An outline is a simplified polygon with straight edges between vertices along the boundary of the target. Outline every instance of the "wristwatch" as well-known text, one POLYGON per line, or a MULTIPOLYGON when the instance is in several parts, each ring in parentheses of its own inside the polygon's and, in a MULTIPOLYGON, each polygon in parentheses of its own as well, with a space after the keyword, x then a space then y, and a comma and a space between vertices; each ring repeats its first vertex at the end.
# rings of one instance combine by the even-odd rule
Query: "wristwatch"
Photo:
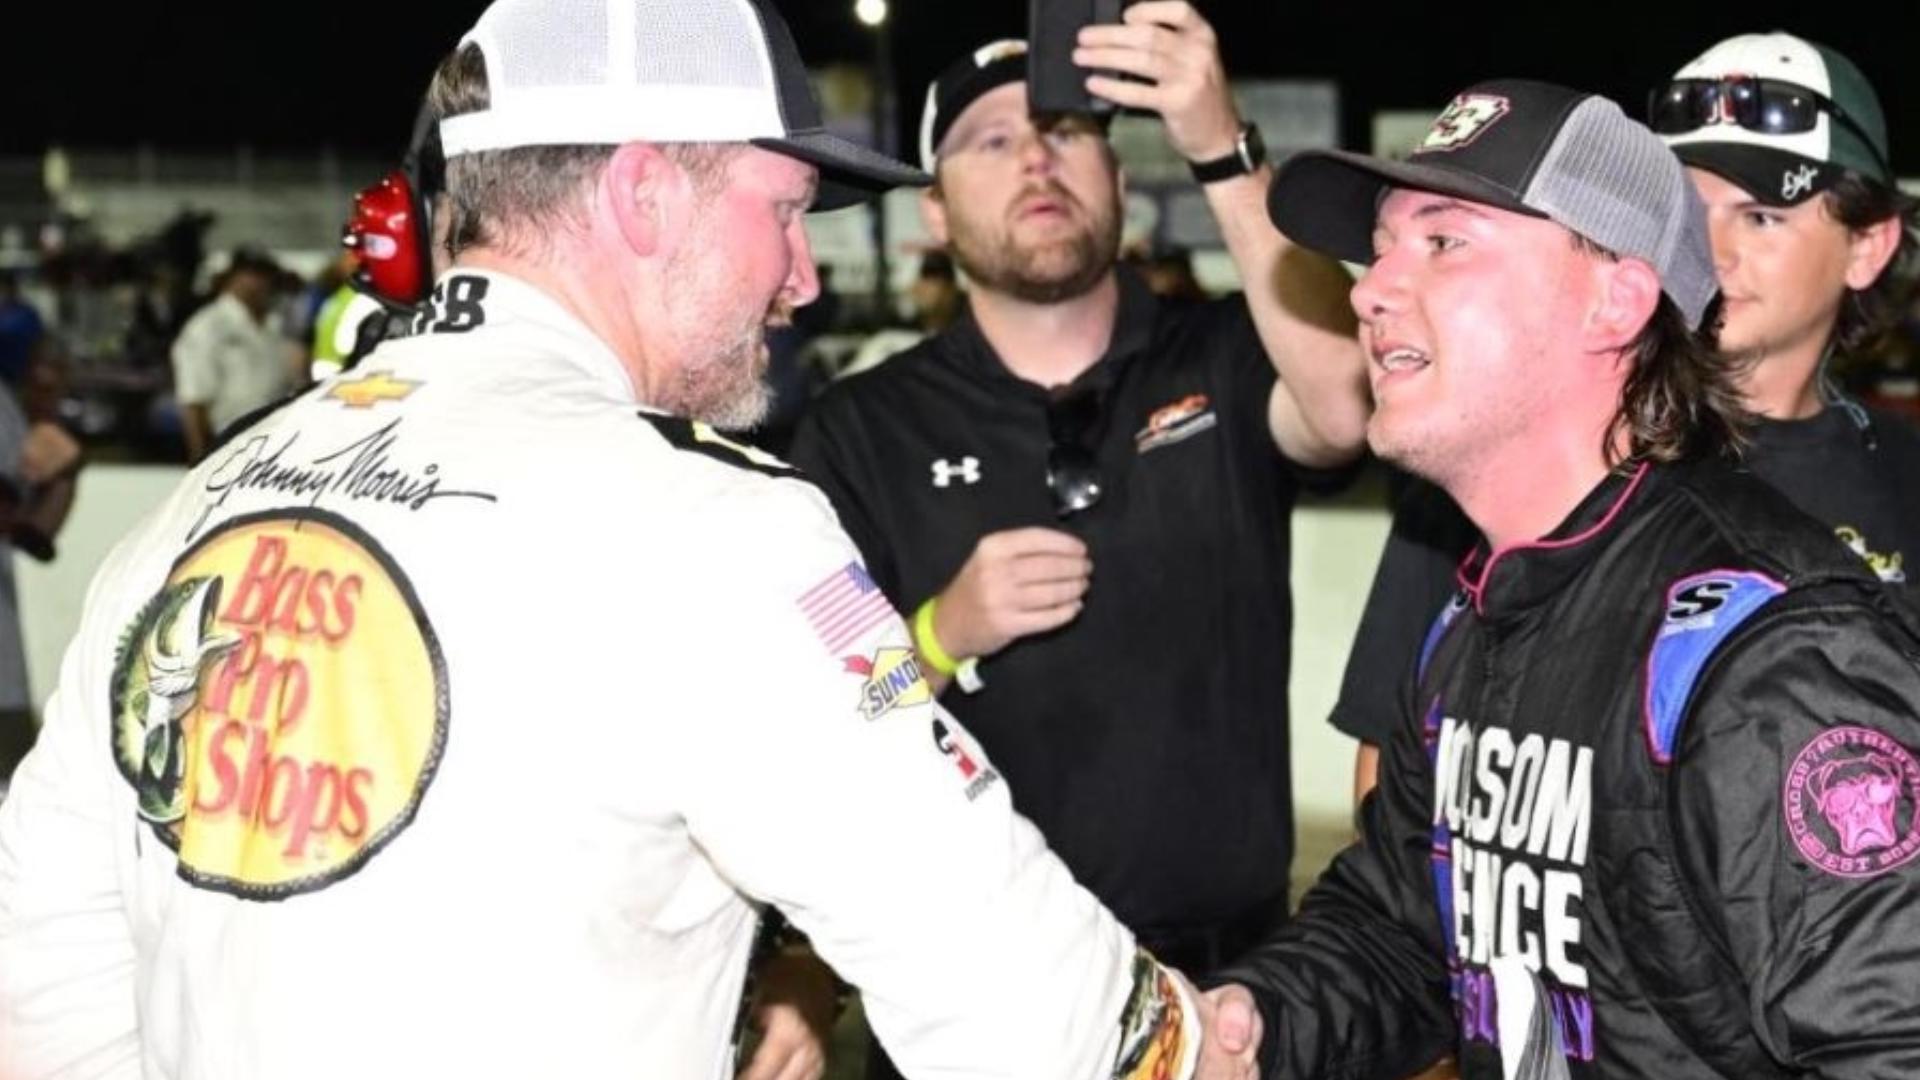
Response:
POLYGON ((1247 122, 1242 126, 1232 153, 1209 161, 1189 163, 1192 174, 1198 183, 1207 184, 1251 173, 1267 161, 1266 148, 1256 123, 1247 122))

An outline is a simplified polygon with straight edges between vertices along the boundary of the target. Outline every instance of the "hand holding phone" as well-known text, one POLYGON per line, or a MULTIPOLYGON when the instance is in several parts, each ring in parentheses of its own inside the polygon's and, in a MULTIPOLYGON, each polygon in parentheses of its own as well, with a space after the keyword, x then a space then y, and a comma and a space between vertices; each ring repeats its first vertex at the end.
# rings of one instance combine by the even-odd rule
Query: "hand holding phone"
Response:
POLYGON ((1035 115, 1078 114, 1105 115, 1117 108, 1113 102, 1089 93, 1085 79, 1095 71, 1078 66, 1073 59, 1082 26, 1120 23, 1127 0, 1031 0, 1029 10, 1028 92, 1030 112, 1035 115))
POLYGON ((1187 0, 1141 0, 1126 5, 1120 23, 1087 26, 1076 37, 1079 46, 1070 59, 1093 73, 1081 76, 1090 93, 1124 108, 1159 114, 1173 149, 1190 162, 1207 162, 1235 152, 1243 127, 1231 93, 1214 29, 1187 0))

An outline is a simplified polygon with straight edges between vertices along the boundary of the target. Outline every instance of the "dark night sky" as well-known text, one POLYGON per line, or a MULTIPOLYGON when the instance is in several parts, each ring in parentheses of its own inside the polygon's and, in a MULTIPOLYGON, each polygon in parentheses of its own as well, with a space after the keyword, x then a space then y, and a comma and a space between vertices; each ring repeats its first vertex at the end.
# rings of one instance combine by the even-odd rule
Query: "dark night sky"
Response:
MULTIPOLYGON (((0 153, 34 152, 53 142, 79 147, 225 148, 248 142, 264 150, 299 151, 328 143, 349 153, 396 154, 432 65, 484 7, 478 0, 336 0, 323 4, 255 3, 240 7, 190 2, 103 5, 80 0, 36 0, 8 13, 0 72, 0 153)), ((1403 6, 1340 0, 1200 0, 1199 6, 1220 31, 1229 70, 1237 75, 1332 77, 1340 81, 1346 143, 1363 146, 1372 110, 1384 107, 1433 107, 1470 81, 1497 76, 1536 76, 1610 94, 1637 115, 1648 87, 1722 35, 1784 28, 1838 47, 1862 65, 1895 118, 1920 116, 1920 68, 1912 29, 1920 4, 1697 3, 1425 3, 1403 6)), ((1019 0, 893 0, 893 30, 903 123, 915 116, 926 79, 962 48, 1022 31, 1025 7, 1019 0)), ((851 18, 851 0, 778 0, 810 63, 861 62, 871 53, 869 33, 851 18)), ((1920 140, 1914 123, 1893 124, 1895 166, 1908 175, 1920 172, 1920 140)))

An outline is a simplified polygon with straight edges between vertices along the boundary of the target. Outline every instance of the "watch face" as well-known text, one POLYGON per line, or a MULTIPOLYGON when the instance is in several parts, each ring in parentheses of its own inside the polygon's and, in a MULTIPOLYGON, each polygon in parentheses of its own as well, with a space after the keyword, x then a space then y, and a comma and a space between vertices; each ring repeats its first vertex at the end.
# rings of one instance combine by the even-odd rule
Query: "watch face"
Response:
POLYGON ((1240 145, 1240 157, 1247 171, 1251 172, 1266 161, 1266 149, 1259 127, 1249 122, 1243 129, 1240 145))

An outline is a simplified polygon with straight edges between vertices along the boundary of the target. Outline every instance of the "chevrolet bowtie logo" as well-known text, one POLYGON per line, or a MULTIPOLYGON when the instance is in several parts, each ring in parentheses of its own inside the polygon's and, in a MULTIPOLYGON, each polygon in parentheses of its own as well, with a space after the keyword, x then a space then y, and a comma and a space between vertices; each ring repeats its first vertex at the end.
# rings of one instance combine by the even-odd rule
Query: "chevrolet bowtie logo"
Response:
POLYGON ((976 457, 969 455, 961 459, 960 463, 956 465, 943 458, 931 463, 933 487, 948 488, 956 476, 969 485, 978 483, 981 478, 980 460, 976 457))
POLYGON ((324 396, 340 401, 348 408, 367 409, 382 401, 400 400, 410 395, 420 382, 393 378, 389 372, 371 372, 357 379, 339 381, 324 396))

